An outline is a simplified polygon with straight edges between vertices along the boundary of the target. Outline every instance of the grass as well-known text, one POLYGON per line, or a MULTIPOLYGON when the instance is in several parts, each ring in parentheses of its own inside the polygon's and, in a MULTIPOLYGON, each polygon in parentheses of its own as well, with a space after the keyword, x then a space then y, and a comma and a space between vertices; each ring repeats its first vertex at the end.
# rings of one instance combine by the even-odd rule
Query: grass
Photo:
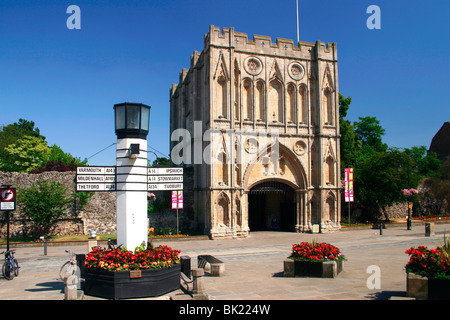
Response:
MULTIPOLYGON (((67 235, 65 236, 56 236, 47 237, 45 238, 49 241, 87 241, 91 239, 89 235, 67 235)), ((37 242, 42 241, 38 238, 34 237, 22 237, 18 238, 10 238, 10 243, 29 242, 37 242)), ((116 239, 116 234, 106 234, 104 235, 98 235, 100 241, 101 240, 108 240, 108 238, 112 239, 116 239)), ((0 244, 5 244, 8 240, 5 238, 0 238, 0 244)))
MULTIPOLYGON (((87 241, 93 239, 88 235, 67 235, 63 236, 56 236, 46 237, 47 241, 55 241, 53 242, 62 241, 87 241)), ((42 241, 37 237, 22 237, 18 238, 10 238, 10 243, 38 242, 42 241)), ((175 238, 182 237, 188 237, 194 235, 200 235, 200 233, 196 234, 192 234, 166 235, 153 235, 153 239, 175 238)), ((100 240, 116 239, 116 234, 100 234, 102 235, 97 235, 97 239, 100 240)), ((0 244, 6 244, 7 240, 6 238, 0 238, 0 244)))

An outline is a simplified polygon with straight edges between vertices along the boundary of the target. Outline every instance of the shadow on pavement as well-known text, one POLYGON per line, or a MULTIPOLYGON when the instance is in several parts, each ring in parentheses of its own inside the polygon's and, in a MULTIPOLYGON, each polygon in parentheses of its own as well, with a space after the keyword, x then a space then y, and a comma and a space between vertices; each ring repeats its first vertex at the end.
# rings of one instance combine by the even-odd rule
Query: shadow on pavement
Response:
POLYGON ((61 281, 51 281, 53 282, 49 282, 37 283, 36 286, 41 288, 38 288, 26 289, 23 291, 34 292, 40 292, 47 291, 60 290, 62 294, 63 292, 64 294, 64 283, 61 281))

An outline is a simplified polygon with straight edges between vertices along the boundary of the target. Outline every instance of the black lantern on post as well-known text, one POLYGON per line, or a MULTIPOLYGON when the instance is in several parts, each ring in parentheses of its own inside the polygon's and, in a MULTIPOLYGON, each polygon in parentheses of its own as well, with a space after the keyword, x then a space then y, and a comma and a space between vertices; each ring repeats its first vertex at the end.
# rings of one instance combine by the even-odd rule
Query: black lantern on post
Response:
POLYGON ((115 131, 118 139, 129 138, 133 138, 146 139, 149 130, 150 106, 139 103, 124 102, 126 103, 114 104, 115 116, 115 131))

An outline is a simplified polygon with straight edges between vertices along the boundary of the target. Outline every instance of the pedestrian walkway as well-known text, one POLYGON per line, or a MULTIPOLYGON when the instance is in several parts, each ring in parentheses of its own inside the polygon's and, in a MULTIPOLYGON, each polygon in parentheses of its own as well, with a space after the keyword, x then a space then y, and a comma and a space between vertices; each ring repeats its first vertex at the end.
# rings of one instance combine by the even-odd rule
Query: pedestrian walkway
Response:
MULTIPOLYGON (((236 239, 172 241, 154 240, 154 245, 165 244, 181 251, 181 255, 191 256, 192 268, 196 267, 196 257, 201 254, 210 254, 216 256, 225 263, 225 274, 221 277, 213 277, 206 275, 203 279, 207 296, 212 300, 297 300, 312 299, 365 300, 399 298, 405 297, 406 285, 406 276, 404 268, 408 260, 405 250, 413 246, 423 245, 434 247, 442 243, 444 231, 450 235, 450 224, 435 224, 436 235, 426 238, 424 225, 413 225, 412 230, 407 230, 405 225, 384 229, 381 236, 379 230, 368 229, 338 232, 329 234, 304 234, 280 232, 251 232, 249 237, 236 239), (283 278, 283 261, 290 253, 292 244, 312 240, 328 242, 340 248, 347 259, 343 272, 335 279, 306 278, 283 278), (367 272, 367 267, 375 265, 381 269, 381 289, 368 289, 367 280, 371 274, 367 272)), ((64 299, 63 284, 58 275, 59 268, 69 257, 65 249, 80 254, 87 254, 87 244, 83 246, 49 246, 45 256, 43 247, 30 247, 16 248, 16 257, 19 261, 21 268, 19 276, 9 281, 0 276, 0 300, 60 300, 64 299)), ((168 300, 175 296, 180 297, 182 292, 178 290, 163 296, 149 299, 168 300)), ((85 296, 85 300, 98 300, 99 298, 85 296)))

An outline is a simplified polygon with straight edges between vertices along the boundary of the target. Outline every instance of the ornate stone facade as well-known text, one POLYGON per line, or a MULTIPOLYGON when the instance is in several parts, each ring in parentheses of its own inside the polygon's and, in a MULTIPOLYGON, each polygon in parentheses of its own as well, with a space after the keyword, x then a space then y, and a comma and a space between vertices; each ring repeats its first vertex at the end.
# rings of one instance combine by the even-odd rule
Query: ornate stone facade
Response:
POLYGON ((270 37, 255 35, 251 41, 246 34, 235 32, 233 28, 219 28, 212 25, 204 40, 204 50, 191 55, 191 69, 181 71, 178 85, 174 84, 170 91, 170 114, 172 163, 185 166, 185 212, 213 238, 247 236, 250 230, 269 229, 295 230, 299 232, 310 232, 313 224, 319 224, 321 233, 340 229, 340 170, 337 59, 336 44, 313 43, 299 42, 296 47, 292 40, 278 39, 273 44, 270 37), (177 129, 186 129, 188 134, 181 135, 177 129))

